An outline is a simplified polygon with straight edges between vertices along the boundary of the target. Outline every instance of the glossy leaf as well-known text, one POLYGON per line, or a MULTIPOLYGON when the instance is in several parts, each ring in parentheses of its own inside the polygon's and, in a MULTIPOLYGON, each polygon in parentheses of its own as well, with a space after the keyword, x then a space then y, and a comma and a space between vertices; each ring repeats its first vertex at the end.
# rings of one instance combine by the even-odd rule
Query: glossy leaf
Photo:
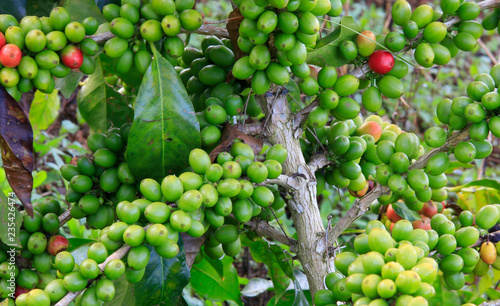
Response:
POLYGON ((494 189, 498 191, 500 191, 500 184, 497 180, 491 179, 483 179, 479 180, 475 180, 463 185, 450 188, 448 188, 448 191, 453 192, 458 192, 463 189, 465 188, 474 187, 484 187, 494 189))
POLYGON ((95 2, 99 8, 100 9, 102 10, 103 6, 104 6, 111 3, 118 5, 121 5, 121 1, 119 0, 95 0, 95 2))
POLYGON ((235 302, 239 305, 242 305, 238 280, 236 269, 232 266, 233 259, 227 256, 220 260, 213 260, 205 256, 202 261, 194 265, 191 270, 191 284, 194 290, 200 295, 209 297, 214 300, 221 302, 227 300, 231 300, 235 302), (216 268, 221 262, 223 265, 223 276, 219 275, 216 268))
POLYGON ((97 241, 95 239, 81 238, 68 238, 69 243, 68 252, 70 252, 84 245, 92 243, 97 241))
POLYGON ((191 102, 184 87, 172 65, 157 52, 153 46, 154 59, 145 74, 135 102, 134 122, 128 140, 127 158, 130 168, 137 179, 148 177, 160 179, 169 174, 175 173, 188 165, 188 155, 191 150, 201 145, 201 139, 198 121, 191 102))
POLYGON ((29 119, 34 130, 36 134, 41 130, 45 130, 54 122, 58 115, 58 112, 60 108, 60 100, 58 94, 58 90, 54 90, 51 94, 46 94, 36 90, 30 109, 29 115, 29 119))
POLYGON ((127 98, 114 91, 112 87, 109 86, 105 83, 103 70, 101 66, 100 59, 96 57, 96 70, 89 78, 86 83, 82 88, 78 95, 78 107, 81 114, 94 132, 106 132, 112 123, 115 126, 121 126, 123 123, 130 122, 133 113, 132 109, 128 106, 127 98))
POLYGON ((74 93, 77 88, 79 83, 83 76, 81 72, 76 70, 72 70, 66 77, 62 78, 57 78, 55 82, 56 82, 56 88, 60 90, 60 91, 66 99, 69 99, 73 93, 74 93))
POLYGON ((22 222, 22 216, 19 211, 15 208, 16 201, 14 193, 9 193, 7 197, 0 189, 0 241, 9 246, 15 246, 20 247, 21 243, 19 239, 19 232, 22 222))
POLYGON ((308 53, 307 62, 310 64, 321 66, 331 66, 338 67, 346 64, 349 62, 340 54, 339 46, 343 41, 352 40, 358 35, 353 31, 360 31, 359 27, 351 16, 347 16, 341 18, 340 23, 343 26, 339 26, 336 30, 318 41, 315 48, 308 53))
POLYGON ((27 212, 32 216, 33 210, 31 203, 31 194, 33 187, 33 178, 31 173, 34 167, 33 146, 33 131, 28 118, 20 106, 6 91, 4 87, 0 87, 0 144, 2 155, 3 166, 10 185, 25 208, 27 212))
POLYGON ((60 0, 58 5, 67 9, 71 16, 72 21, 76 21, 81 22, 88 17, 92 17, 96 18, 99 23, 104 23, 106 21, 101 11, 98 6, 94 0, 60 0))
MULTIPOLYGON (((57 2, 56 0, 27 0, 25 1, 26 5, 26 15, 32 15, 41 17, 44 16, 49 16, 52 9, 56 6, 57 2)), ((11 2, 15 2, 17 1, 13 1, 11 2)))
POLYGON ((129 283, 123 275, 122 277, 117 280, 113 281, 115 288, 115 296, 113 300, 104 303, 103 305, 108 306, 116 306, 129 305, 133 305, 135 290, 134 285, 129 283))
POLYGON ((22 17, 26 16, 26 0, 17 0, 15 1, 0 1, 0 14, 11 14, 19 20, 23 18, 22 17))
POLYGON ((404 219, 411 221, 421 220, 420 216, 419 215, 416 211, 409 209, 405 203, 400 201, 397 202, 392 204, 392 206, 396 213, 404 219))
POLYGON ((134 289, 136 305, 152 306, 153 305, 174 305, 182 294, 182 290, 189 282, 190 274, 189 269, 186 263, 183 242, 180 238, 178 242, 180 250, 179 254, 175 258, 167 259, 161 257, 154 251, 152 247, 148 246, 151 250, 151 255, 150 260, 146 268, 145 274, 142 280, 136 284, 134 289))

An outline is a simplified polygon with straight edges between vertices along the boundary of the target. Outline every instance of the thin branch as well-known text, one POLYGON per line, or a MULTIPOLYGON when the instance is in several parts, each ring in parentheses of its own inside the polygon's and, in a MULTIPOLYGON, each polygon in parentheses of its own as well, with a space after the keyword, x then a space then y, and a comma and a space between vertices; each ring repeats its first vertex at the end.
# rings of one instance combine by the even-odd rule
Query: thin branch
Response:
POLYGON ((114 37, 115 37, 115 35, 109 31, 107 32, 101 33, 88 36, 85 37, 88 38, 92 39, 99 44, 104 43, 108 40, 114 37))
MULTIPOLYGON (((212 26, 204 24, 201 27, 194 31, 186 31, 182 28, 181 33, 192 33, 206 35, 213 35, 226 38, 229 38, 229 34, 225 28, 212 26)), ((109 31, 101 33, 87 36, 85 38, 89 38, 100 44, 104 43, 111 38, 115 37, 115 35, 109 31)))
MULTIPOLYGON (((390 192, 388 187, 377 185, 375 188, 362 198, 358 199, 339 222, 329 231, 328 240, 328 245, 332 245, 342 233, 344 231, 357 219, 363 215, 374 201, 381 196, 390 192)), ((470 126, 468 126, 463 129, 455 132, 451 135, 443 146, 429 151, 421 157, 408 168, 410 169, 421 168, 425 167, 430 158, 438 153, 447 151, 452 147, 456 146, 459 142, 464 140, 469 134, 469 130, 470 126)))
POLYGON ((498 62, 497 60, 488 48, 484 42, 480 39, 477 40, 477 41, 479 45, 490 59, 491 60, 493 64, 497 64, 498 62))
POLYGON ((201 27, 194 31, 186 31, 182 28, 181 33, 192 33, 206 35, 214 35, 220 37, 229 38, 229 34, 227 30, 225 28, 212 26, 204 24, 201 27))
MULTIPOLYGON (((114 259, 121 259, 125 257, 128 253, 130 251, 131 247, 127 245, 124 245, 121 247, 109 256, 108 256, 104 262, 98 265, 99 269, 104 272, 104 270, 108 262, 114 259)), ((54 305, 56 306, 65 306, 72 302, 79 294, 85 290, 86 290, 86 288, 76 292, 70 292, 65 295, 59 302, 54 305)), ((146 230, 152 225, 148 225, 143 229, 146 230)))
POLYGON ((299 128, 302 124, 307 118, 309 113, 318 105, 319 105, 319 101, 317 100, 315 100, 296 114, 293 123, 293 128, 295 129, 299 128))
POLYGON ((60 226, 64 225, 67 222, 72 218, 71 213, 71 208, 70 208, 60 215, 59 218, 60 226))
POLYGON ((296 245, 298 244, 297 240, 296 240, 285 235, 280 231, 276 229, 270 225, 266 222, 261 220, 253 220, 255 221, 250 221, 245 224, 247 226, 252 230, 258 235, 262 237, 270 238, 281 243, 285 245, 290 246, 290 251, 295 253, 297 250, 296 245))
MULTIPOLYGON (((476 247, 480 247, 481 246, 483 242, 492 240, 491 238, 495 237, 496 236, 500 235, 500 231, 494 231, 496 232, 489 233, 485 235, 480 237, 477 242, 470 246, 472 248, 476 247)), ((495 241, 494 239, 493 241, 495 241)))

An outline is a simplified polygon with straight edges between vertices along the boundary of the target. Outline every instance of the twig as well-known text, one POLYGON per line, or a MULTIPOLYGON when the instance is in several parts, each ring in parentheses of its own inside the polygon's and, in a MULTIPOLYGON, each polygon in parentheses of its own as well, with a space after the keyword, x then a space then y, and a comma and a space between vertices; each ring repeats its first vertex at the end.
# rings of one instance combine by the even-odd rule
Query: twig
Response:
POLYGON ((497 60, 485 44, 481 39, 478 39, 477 41, 479 45, 490 59, 493 63, 493 64, 497 64, 498 62, 497 60))
POLYGON ((59 216, 59 218, 60 226, 64 225, 67 222, 72 218, 71 213, 71 208, 70 208, 67 210, 59 216))
MULTIPOLYGON (((204 24, 201 27, 194 31, 186 31, 182 28, 181 33, 192 33, 206 35, 213 35, 226 38, 229 38, 229 34, 225 28, 212 26, 204 24)), ((109 31, 97 34, 86 36, 86 38, 92 39, 99 44, 104 43, 114 37, 116 36, 109 31)))
MULTIPOLYGON (((103 272, 108 262, 114 259, 121 259, 125 257, 128 253, 130 251, 131 247, 127 245, 124 245, 117 250, 109 256, 108 256, 104 262, 98 265, 99 269, 103 272)), ((78 295, 86 289, 83 289, 77 292, 70 292, 65 295, 60 301, 54 305, 57 306, 65 306, 72 302, 78 295)), ((149 225, 143 228, 146 230, 151 226, 149 225)))
POLYGON ((254 231, 258 236, 270 238, 281 243, 285 245, 290 246, 290 252, 297 252, 297 247, 298 242, 294 239, 287 236, 270 225, 266 222, 261 220, 257 220, 253 221, 250 221, 244 224, 254 231))
POLYGON ((307 118, 309 113, 318 105, 319 105, 319 101, 316 99, 315 101, 311 102, 311 103, 296 114, 294 120, 293 124, 293 128, 295 129, 299 128, 302 124, 307 118))
POLYGON ((192 33, 206 35, 213 35, 226 38, 229 38, 229 34, 227 30, 225 28, 212 26, 203 24, 201 27, 194 31, 186 31, 182 28, 181 33, 192 33))

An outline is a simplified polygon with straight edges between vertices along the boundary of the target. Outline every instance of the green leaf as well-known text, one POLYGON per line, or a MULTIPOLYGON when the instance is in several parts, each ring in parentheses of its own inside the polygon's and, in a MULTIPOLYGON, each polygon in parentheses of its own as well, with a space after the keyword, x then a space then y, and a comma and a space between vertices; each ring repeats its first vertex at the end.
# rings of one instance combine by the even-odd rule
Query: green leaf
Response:
POLYGON ((302 296, 297 299, 297 291, 295 290, 288 290, 277 303, 275 301, 276 297, 272 297, 269 301, 267 305, 270 306, 287 306, 291 305, 296 306, 302 306, 313 305, 312 298, 309 290, 302 291, 299 291, 303 293, 302 296))
POLYGON ((12 246, 21 247, 21 243, 19 239, 19 230, 21 226, 22 222, 22 216, 15 206, 15 197, 14 193, 10 193, 8 198, 1 190, 0 193, 0 240, 8 246, 12 246))
MULTIPOLYGON (((56 0, 27 0, 26 3, 26 10, 27 14, 25 15, 32 15, 41 17, 44 16, 49 16, 52 9, 53 9, 57 2, 56 0)), ((11 1, 14 2, 19 2, 17 1, 11 1)))
POLYGON ((340 21, 341 26, 340 26, 333 32, 324 37, 318 41, 315 48, 308 53, 307 62, 310 64, 321 66, 331 66, 338 67, 347 64, 348 62, 341 54, 339 48, 341 43, 347 40, 353 40, 357 34, 353 31, 360 31, 359 27, 351 16, 345 16, 340 21))
POLYGON ((147 177, 158 179, 163 179, 166 175, 174 173, 188 166, 188 155, 191 150, 201 145, 201 138, 199 130, 199 124, 191 102, 184 87, 172 65, 158 53, 152 44, 154 56, 152 63, 145 74, 135 102, 135 113, 133 125, 128 140, 128 148, 126 154, 129 166, 136 178, 140 179, 147 177))
POLYGON ((86 83, 82 88, 78 95, 78 108, 82 116, 86 121, 94 132, 106 132, 112 123, 115 126, 120 126, 125 123, 131 121, 133 111, 128 105, 126 98, 113 90, 114 89, 105 83, 103 69, 102 70, 100 59, 96 57, 96 70, 89 78, 86 83))
POLYGON ((476 166, 473 164, 466 164, 456 161, 451 161, 448 168, 445 172, 446 174, 450 174, 451 173, 458 168, 473 168, 476 166))
POLYGON ((278 245, 273 244, 268 246, 270 250, 276 258, 276 262, 279 264, 283 271, 290 279, 295 280, 295 277, 293 273, 293 269, 291 263, 291 256, 290 255, 285 253, 283 249, 278 245))
POLYGON ((404 219, 411 221, 421 220, 421 219, 418 213, 408 208, 404 202, 399 201, 397 202, 392 204, 392 206, 396 213, 404 219))
POLYGON ((60 91, 66 99, 69 99, 74 92, 77 88, 79 83, 83 76, 83 75, 84 74, 77 70, 71 70, 71 71, 66 77, 62 78, 57 78, 55 82, 56 86, 56 88, 60 90, 60 91))
POLYGON ((115 296, 113 300, 104 303, 103 305, 108 306, 119 306, 128 305, 132 306, 135 304, 130 301, 134 301, 135 288, 133 284, 131 284, 127 281, 125 276, 123 276, 117 280, 113 281, 115 288, 115 296))
POLYGON ((494 189, 500 191, 500 182, 496 180, 490 179, 480 179, 482 180, 478 180, 472 181, 464 185, 448 188, 449 193, 450 192, 458 192, 465 188, 472 187, 484 187, 494 189))
POLYGON ((95 2, 95 0, 60 0, 59 5, 65 8, 70 13, 72 21, 76 21, 81 22, 88 17, 92 17, 96 18, 99 23, 104 23, 106 21, 101 11, 95 2))
MULTIPOLYGON (((275 292, 276 302, 279 301, 286 291, 290 282, 290 278, 285 274, 278 260, 269 247, 267 250, 267 260, 266 265, 268 269, 269 274, 273 283, 275 292)), ((266 243, 265 241, 261 243, 266 243)))
POLYGON ((240 292, 236 270, 232 264, 234 260, 226 255, 222 260, 211 260, 208 256, 204 256, 203 260, 192 267, 191 272, 191 286, 197 293, 203 297, 209 298, 221 302, 231 300, 235 302, 239 305, 242 305, 240 296, 240 292), (222 261, 224 270, 222 278, 215 267, 222 261))
POLYGON ((151 251, 151 256, 143 278, 140 282, 136 283, 134 288, 136 305, 146 306, 159 305, 174 305, 182 294, 182 290, 189 282, 190 274, 189 269, 186 263, 184 249, 182 240, 180 237, 178 242, 180 251, 174 258, 168 259, 160 257, 151 246, 147 246, 151 251))
POLYGON ((23 18, 26 14, 26 0, 18 0, 14 1, 0 1, 0 14, 10 14, 14 16, 15 18, 19 20, 23 18))
POLYGON ((47 94, 40 92, 38 89, 35 93, 34 98, 31 105, 29 115, 29 119, 32 125, 35 134, 41 130, 45 130, 54 122, 58 115, 58 112, 60 108, 60 100, 58 94, 58 90, 54 90, 51 94, 47 94))
POLYGON ((81 238, 68 238, 69 244, 68 252, 70 252, 84 245, 92 243, 97 241, 95 239, 81 238))

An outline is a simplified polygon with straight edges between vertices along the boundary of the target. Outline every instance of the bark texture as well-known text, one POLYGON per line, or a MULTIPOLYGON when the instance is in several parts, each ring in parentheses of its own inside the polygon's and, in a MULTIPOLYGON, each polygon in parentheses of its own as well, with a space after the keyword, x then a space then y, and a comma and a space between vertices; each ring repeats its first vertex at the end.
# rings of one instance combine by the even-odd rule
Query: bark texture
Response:
POLYGON ((325 242, 325 231, 317 204, 317 193, 315 176, 306 163, 300 147, 299 138, 302 130, 293 128, 294 116, 290 109, 285 89, 281 87, 276 87, 261 98, 261 105, 266 117, 266 124, 263 130, 264 136, 273 144, 281 144, 288 150, 288 156, 283 165, 283 173, 294 179, 289 181, 292 197, 288 204, 297 234, 297 254, 306 274, 312 294, 324 288, 324 278, 328 271, 325 242))

